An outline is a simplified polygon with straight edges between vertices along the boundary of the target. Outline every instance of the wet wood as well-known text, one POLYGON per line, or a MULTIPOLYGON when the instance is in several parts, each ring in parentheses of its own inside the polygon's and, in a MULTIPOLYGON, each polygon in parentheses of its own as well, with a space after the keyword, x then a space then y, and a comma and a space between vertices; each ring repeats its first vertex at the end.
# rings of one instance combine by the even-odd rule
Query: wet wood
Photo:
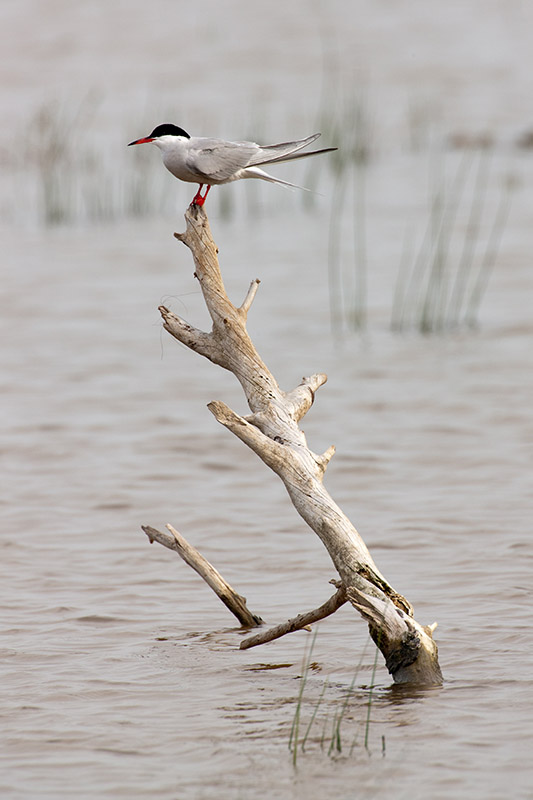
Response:
POLYGON ((384 655, 389 670, 395 681, 422 684, 439 684, 442 680, 432 626, 422 626, 414 620, 412 604, 389 584, 374 562, 361 536, 324 487, 323 476, 336 448, 332 446, 319 455, 309 448, 298 423, 312 405, 317 391, 328 379, 320 373, 302 379, 301 384, 288 392, 282 391, 255 349, 246 329, 246 318, 252 304, 259 282, 252 283, 241 306, 237 307, 230 302, 226 294, 217 258, 218 251, 212 237, 204 208, 191 206, 186 213, 187 232, 174 235, 191 250, 197 276, 212 322, 212 330, 208 333, 196 329, 164 306, 159 307, 165 329, 179 341, 235 375, 243 389, 252 414, 242 417, 219 400, 208 405, 215 418, 257 454, 282 480, 297 511, 323 542, 340 577, 341 584, 352 604, 368 623, 371 634, 384 655))
POLYGON ((204 556, 199 553, 172 525, 167 525, 168 533, 160 531, 150 526, 141 526, 152 544, 155 541, 178 553, 184 561, 198 573, 239 621, 243 627, 254 627, 262 624, 261 618, 251 613, 246 604, 246 599, 237 593, 204 556))
POLYGON ((252 647, 272 641, 289 633, 304 629, 310 630, 309 626, 314 623, 331 615, 348 600, 345 589, 342 585, 334 595, 318 608, 308 612, 303 613, 294 618, 290 619, 286 622, 249 637, 243 640, 240 645, 240 649, 248 649, 252 647))

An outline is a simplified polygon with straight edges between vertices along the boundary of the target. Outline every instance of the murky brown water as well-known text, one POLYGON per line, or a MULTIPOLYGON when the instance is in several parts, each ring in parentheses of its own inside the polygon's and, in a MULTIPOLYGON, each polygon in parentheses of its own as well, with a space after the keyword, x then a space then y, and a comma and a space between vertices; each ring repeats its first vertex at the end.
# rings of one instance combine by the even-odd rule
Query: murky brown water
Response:
MULTIPOLYGON (((303 424, 311 447, 318 453, 334 442, 337 446, 326 485, 363 535, 383 573, 415 606, 419 622, 436 621, 445 686, 435 691, 397 692, 378 661, 366 750, 364 741, 374 658, 362 621, 347 607, 320 625, 301 714, 305 730, 326 680, 328 684, 309 739, 294 768, 288 746, 308 633, 296 634, 262 648, 241 652, 234 620, 191 570, 164 548, 149 545, 139 525, 172 523, 205 554, 269 624, 323 602, 334 574, 322 546, 297 517, 276 477, 214 421, 205 404, 216 397, 244 412, 244 402, 233 379, 162 334, 156 305, 163 301, 198 326, 206 322, 188 254, 170 235, 182 218, 123 220, 103 226, 41 227, 25 196, 3 191, 5 261, 1 326, 2 479, 0 795, 4 798, 284 798, 533 798, 530 746, 533 690, 528 597, 531 590, 531 449, 533 441, 531 166, 526 153, 501 157, 521 181, 477 330, 444 336, 394 335, 386 330, 405 225, 424 209, 419 196, 405 200, 401 186, 426 167, 393 150, 385 153, 368 182, 369 326, 366 335, 339 343, 330 336, 327 271, 328 223, 332 186, 324 172, 314 212, 303 213, 296 195, 269 186, 258 196, 236 186, 234 205, 265 204, 259 219, 240 213, 227 223, 215 201, 209 211, 229 294, 240 301, 252 277, 263 279, 248 324, 256 345, 285 389, 315 370, 330 376, 303 424), (332 725, 362 657, 342 727, 342 754, 328 756, 332 725)), ((479 14, 475 3, 432 14, 427 4, 333 4, 311 15, 303 2, 278 13, 241 4, 91 4, 85 7, 29 2, 3 5, 2 103, 5 119, 26 120, 43 97, 97 88, 105 95, 100 118, 112 142, 124 134, 124 118, 136 124, 125 142, 143 133, 148 109, 180 107, 173 121, 222 119, 227 136, 232 106, 261 115, 258 97, 267 104, 261 124, 273 137, 308 133, 318 104, 320 27, 335 34, 346 70, 366 71, 380 109, 383 140, 404 136, 405 98, 431 94, 447 124, 475 131, 486 126, 507 143, 531 121, 521 110, 532 80, 530 11, 523 4, 491 2, 479 14)), ((189 188, 168 182, 180 210, 189 199, 189 188)))

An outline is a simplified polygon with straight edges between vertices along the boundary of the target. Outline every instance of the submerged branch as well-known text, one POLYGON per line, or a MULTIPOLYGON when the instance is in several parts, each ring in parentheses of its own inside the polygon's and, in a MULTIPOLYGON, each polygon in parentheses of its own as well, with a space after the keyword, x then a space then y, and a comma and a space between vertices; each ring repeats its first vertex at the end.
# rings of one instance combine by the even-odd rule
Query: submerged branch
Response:
POLYGON ((155 540, 164 546, 177 552, 185 562, 199 574, 244 627, 255 627, 262 624, 261 618, 251 613, 246 605, 246 599, 238 594, 211 564, 176 530, 168 523, 167 528, 170 533, 161 532, 150 526, 141 526, 152 544, 155 540))
POLYGON ((332 614, 348 600, 345 589, 341 586, 334 595, 318 608, 308 612, 305 612, 285 622, 258 634, 248 637, 241 642, 240 649, 248 649, 252 647, 272 641, 289 633, 304 629, 308 629, 308 626, 332 614))

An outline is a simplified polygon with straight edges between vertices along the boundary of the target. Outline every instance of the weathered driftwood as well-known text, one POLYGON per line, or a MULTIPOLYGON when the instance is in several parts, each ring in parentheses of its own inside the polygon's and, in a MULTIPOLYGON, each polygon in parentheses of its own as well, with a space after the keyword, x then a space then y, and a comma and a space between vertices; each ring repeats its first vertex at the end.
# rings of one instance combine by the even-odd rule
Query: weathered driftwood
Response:
POLYGON ((358 532, 327 492, 322 482, 324 473, 335 450, 333 446, 318 456, 310 450, 298 423, 312 405, 316 390, 326 382, 326 375, 318 374, 304 378, 299 386, 288 392, 283 392, 255 349, 246 329, 246 319, 260 281, 253 281, 241 306, 236 308, 226 296, 217 258, 217 250, 211 235, 206 214, 202 208, 191 206, 185 215, 187 226, 186 233, 174 235, 191 249, 195 270, 213 325, 209 333, 194 328, 164 306, 159 307, 165 329, 182 343, 234 374, 242 386, 252 413, 242 418, 222 402, 211 402, 208 407, 217 419, 257 454, 282 480, 297 511, 323 542, 340 577, 340 585, 351 603, 368 622, 371 634, 384 656, 389 670, 395 681, 437 684, 442 681, 436 645, 432 636, 434 626, 423 626, 415 621, 411 604, 392 587, 378 569, 358 532))
POLYGON ((193 568, 205 581, 244 627, 254 627, 262 624, 261 618, 250 612, 246 604, 246 599, 237 593, 212 565, 174 528, 168 523, 167 528, 171 534, 161 532, 150 526, 141 526, 152 544, 155 540, 164 546, 177 552, 187 564, 193 568))
POLYGON ((310 630, 309 626, 313 623, 325 618, 332 614, 348 600, 345 588, 341 585, 337 590, 337 592, 318 608, 309 612, 305 612, 279 625, 262 632, 253 635, 243 640, 240 645, 240 649, 247 649, 276 639, 289 633, 304 629, 310 630))

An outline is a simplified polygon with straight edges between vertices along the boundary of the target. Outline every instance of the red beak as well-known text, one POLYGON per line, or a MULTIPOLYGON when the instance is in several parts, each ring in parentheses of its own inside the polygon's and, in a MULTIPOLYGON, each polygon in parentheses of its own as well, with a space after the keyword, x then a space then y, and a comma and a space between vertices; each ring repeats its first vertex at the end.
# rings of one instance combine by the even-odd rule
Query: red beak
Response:
POLYGON ((128 146, 136 145, 144 143, 149 143, 153 141, 154 141, 154 139, 149 137, 145 137, 134 141, 128 144, 128 146))

